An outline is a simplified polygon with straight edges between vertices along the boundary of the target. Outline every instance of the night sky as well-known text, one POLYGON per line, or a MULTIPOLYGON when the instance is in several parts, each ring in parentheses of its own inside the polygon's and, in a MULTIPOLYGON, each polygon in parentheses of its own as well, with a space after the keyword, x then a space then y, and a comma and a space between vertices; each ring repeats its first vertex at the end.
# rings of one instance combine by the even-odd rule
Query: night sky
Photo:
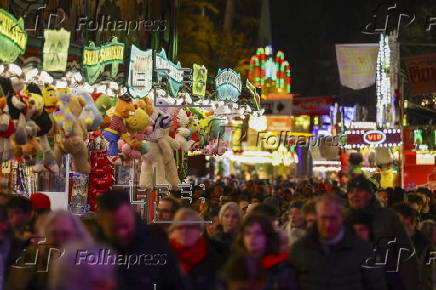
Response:
MULTIPOLYGON (((271 0, 271 9, 273 44, 274 49, 281 49, 292 66, 293 92, 311 96, 331 94, 335 95, 341 92, 336 61, 335 44, 340 43, 373 43, 379 40, 379 35, 367 35, 360 32, 361 28, 372 20, 371 15, 380 3, 390 3, 390 1, 382 1, 368 0, 362 1, 352 0, 307 0, 301 1, 279 0, 271 0)), ((414 29, 403 28, 400 32, 400 41, 412 39, 418 42, 428 42, 428 39, 413 39, 412 35, 416 29, 424 31, 426 14, 436 17, 436 1, 430 0, 408 0, 404 1, 396 1, 399 8, 415 13, 416 19, 412 25, 414 29)), ((435 40, 436 28, 429 33, 435 40)), ((401 50, 403 56, 410 52, 401 50)))

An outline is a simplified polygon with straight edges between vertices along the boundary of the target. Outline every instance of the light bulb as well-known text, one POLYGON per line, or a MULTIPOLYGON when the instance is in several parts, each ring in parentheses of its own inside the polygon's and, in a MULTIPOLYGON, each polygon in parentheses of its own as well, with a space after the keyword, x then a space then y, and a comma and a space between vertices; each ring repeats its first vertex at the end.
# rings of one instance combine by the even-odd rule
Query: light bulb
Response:
POLYGON ((8 70, 14 75, 19 76, 23 73, 22 72, 21 68, 17 65, 13 64, 9 64, 8 66, 8 70))
POLYGON ((36 77, 38 73, 38 69, 36 68, 33 69, 25 73, 26 80, 27 82, 32 80, 36 77))

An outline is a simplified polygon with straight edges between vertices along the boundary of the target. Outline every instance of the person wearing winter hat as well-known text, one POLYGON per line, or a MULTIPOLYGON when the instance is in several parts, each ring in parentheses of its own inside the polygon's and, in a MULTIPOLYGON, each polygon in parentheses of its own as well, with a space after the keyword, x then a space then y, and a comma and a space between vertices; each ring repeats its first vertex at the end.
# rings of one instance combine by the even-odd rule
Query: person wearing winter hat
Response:
POLYGON ((371 220, 371 225, 373 232, 373 238, 377 243, 377 248, 384 253, 389 250, 393 253, 388 256, 385 272, 389 288, 393 290, 402 289, 419 289, 421 282, 418 265, 418 261, 416 257, 412 257, 409 259, 402 258, 398 265, 397 257, 400 255, 400 247, 409 249, 413 249, 411 241, 407 235, 405 229, 397 215, 390 209, 381 207, 375 196, 376 187, 373 182, 363 175, 357 175, 349 181, 347 191, 347 196, 350 208, 346 214, 346 223, 350 226, 353 214, 360 212, 368 215, 371 220), (391 238, 395 238, 395 243, 387 243, 391 238), (378 241, 384 241, 382 244, 378 241))
POLYGON ((32 203, 32 207, 35 214, 38 215, 52 211, 51 210, 51 205, 50 198, 45 194, 38 192, 36 192, 30 196, 30 200, 32 203))

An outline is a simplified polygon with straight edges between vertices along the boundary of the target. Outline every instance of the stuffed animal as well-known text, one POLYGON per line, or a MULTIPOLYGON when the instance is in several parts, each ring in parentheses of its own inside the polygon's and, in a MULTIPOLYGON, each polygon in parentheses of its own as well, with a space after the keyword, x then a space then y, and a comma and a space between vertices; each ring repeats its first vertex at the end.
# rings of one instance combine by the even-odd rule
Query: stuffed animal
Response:
POLYGON ((87 146, 84 144, 87 137, 87 130, 84 121, 79 118, 83 110, 86 105, 86 101, 81 97, 73 94, 67 90, 61 90, 58 95, 59 105, 59 109, 52 114, 56 125, 56 130, 55 155, 57 163, 60 165, 62 161, 62 156, 66 154, 71 154, 72 160, 73 170, 78 173, 86 174, 90 174, 90 166, 87 146))
POLYGON ((109 156, 118 156, 119 153, 118 148, 118 141, 120 137, 128 144, 133 148, 139 149, 143 146, 140 142, 131 139, 128 133, 128 130, 124 122, 131 114, 134 114, 135 109, 131 97, 127 94, 120 96, 115 107, 115 113, 111 119, 111 123, 109 127, 103 130, 103 136, 109 143, 108 151, 107 152, 109 156))
POLYGON ((191 140, 191 136, 192 136, 191 130, 182 127, 177 129, 175 139, 179 145, 181 150, 184 152, 187 152, 191 150, 195 144, 196 142, 193 140, 191 140))
POLYGON ((110 126, 111 120, 112 119, 108 116, 107 111, 112 108, 113 100, 111 96, 104 94, 94 94, 92 95, 95 100, 95 105, 96 107, 99 111, 102 117, 102 122, 100 126, 101 129, 104 129, 110 126))
POLYGON ((48 113, 52 113, 58 109, 58 100, 56 91, 54 87, 50 85, 46 85, 42 90, 42 94, 44 102, 44 110, 48 112, 48 113))
POLYGON ((226 142, 224 140, 218 139, 213 139, 209 141, 209 142, 202 151, 203 151, 203 154, 207 156, 216 155, 223 155, 225 152, 228 146, 226 142))
POLYGON ((148 147, 145 143, 142 143, 145 137, 144 132, 150 120, 148 114, 138 105, 140 104, 135 104, 137 107, 133 115, 126 119, 126 125, 129 133, 132 140, 141 142, 141 148, 138 150, 132 147, 122 139, 118 139, 118 148, 122 153, 125 159, 131 159, 129 158, 138 159, 142 156, 140 155, 147 153, 148 147))
MULTIPOLYGON (((174 157, 174 151, 179 149, 180 146, 177 141, 169 136, 169 129, 173 115, 178 113, 178 110, 166 110, 165 107, 155 107, 150 117, 152 125, 147 128, 145 136, 146 143, 149 151, 145 154, 142 155, 142 159, 140 181, 140 187, 151 188, 155 187, 154 181, 158 184, 166 184, 171 188, 176 189, 180 183, 174 157), (156 172, 156 177, 154 178, 154 172, 156 172)), ((161 105, 167 105, 166 99, 160 98, 156 101, 161 105)))
MULTIPOLYGON (((35 171, 39 171, 44 168, 53 173, 57 173, 59 168, 55 161, 54 153, 53 153, 49 144, 47 136, 52 129, 52 121, 48 112, 44 110, 45 105, 41 90, 35 83, 31 83, 19 93, 13 96, 10 102, 14 108, 15 113, 18 109, 20 112, 17 123, 15 133, 15 146, 23 146, 36 143, 40 144, 43 160, 36 165, 33 169, 35 171), (32 140, 37 137, 40 140, 32 140)), ((32 150, 26 150, 29 152, 32 150)))
POLYGON ((11 135, 13 134, 15 129, 14 127, 14 123, 11 119, 9 115, 9 111, 6 98, 3 93, 3 91, 0 87, 0 160, 1 162, 5 161, 9 161, 12 157, 12 148, 10 140, 11 135))
POLYGON ((48 97, 46 93, 46 98, 44 98, 44 94, 36 84, 32 83, 27 85, 27 89, 30 94, 30 103, 36 103, 35 110, 31 115, 26 117, 30 118, 38 126, 38 130, 36 136, 38 137, 40 146, 43 153, 43 160, 41 165, 40 161, 33 169, 37 172, 41 171, 44 168, 53 173, 58 173, 59 167, 56 162, 54 154, 49 144, 48 139, 48 134, 52 131, 53 127, 53 123, 49 112, 57 107, 57 96, 52 96, 50 92, 48 97), (46 106, 46 102, 48 102, 49 106, 46 106))
POLYGON ((93 99, 90 94, 89 94, 84 91, 77 89, 72 89, 71 92, 76 95, 80 96, 84 97, 83 98, 86 102, 86 104, 80 117, 81 119, 85 120, 85 122, 87 126, 88 131, 92 131, 97 130, 100 126, 103 120, 102 114, 100 112, 96 106, 93 99))

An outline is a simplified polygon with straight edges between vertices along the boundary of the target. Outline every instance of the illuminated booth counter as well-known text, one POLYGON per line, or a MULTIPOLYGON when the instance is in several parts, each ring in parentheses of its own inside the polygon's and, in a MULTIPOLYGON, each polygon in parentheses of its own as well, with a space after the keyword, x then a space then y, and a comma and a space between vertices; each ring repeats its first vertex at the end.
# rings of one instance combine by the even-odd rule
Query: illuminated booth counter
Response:
POLYGON ((362 170, 372 174, 376 173, 379 175, 380 185, 382 188, 400 186, 401 167, 401 152, 402 140, 401 129, 397 128, 386 129, 366 128, 353 128, 345 131, 346 139, 346 143, 343 147, 343 151, 341 155, 341 164, 342 172, 345 174, 352 165, 348 164, 348 160, 343 154, 349 155, 354 152, 360 152, 364 160, 362 166, 362 170))

